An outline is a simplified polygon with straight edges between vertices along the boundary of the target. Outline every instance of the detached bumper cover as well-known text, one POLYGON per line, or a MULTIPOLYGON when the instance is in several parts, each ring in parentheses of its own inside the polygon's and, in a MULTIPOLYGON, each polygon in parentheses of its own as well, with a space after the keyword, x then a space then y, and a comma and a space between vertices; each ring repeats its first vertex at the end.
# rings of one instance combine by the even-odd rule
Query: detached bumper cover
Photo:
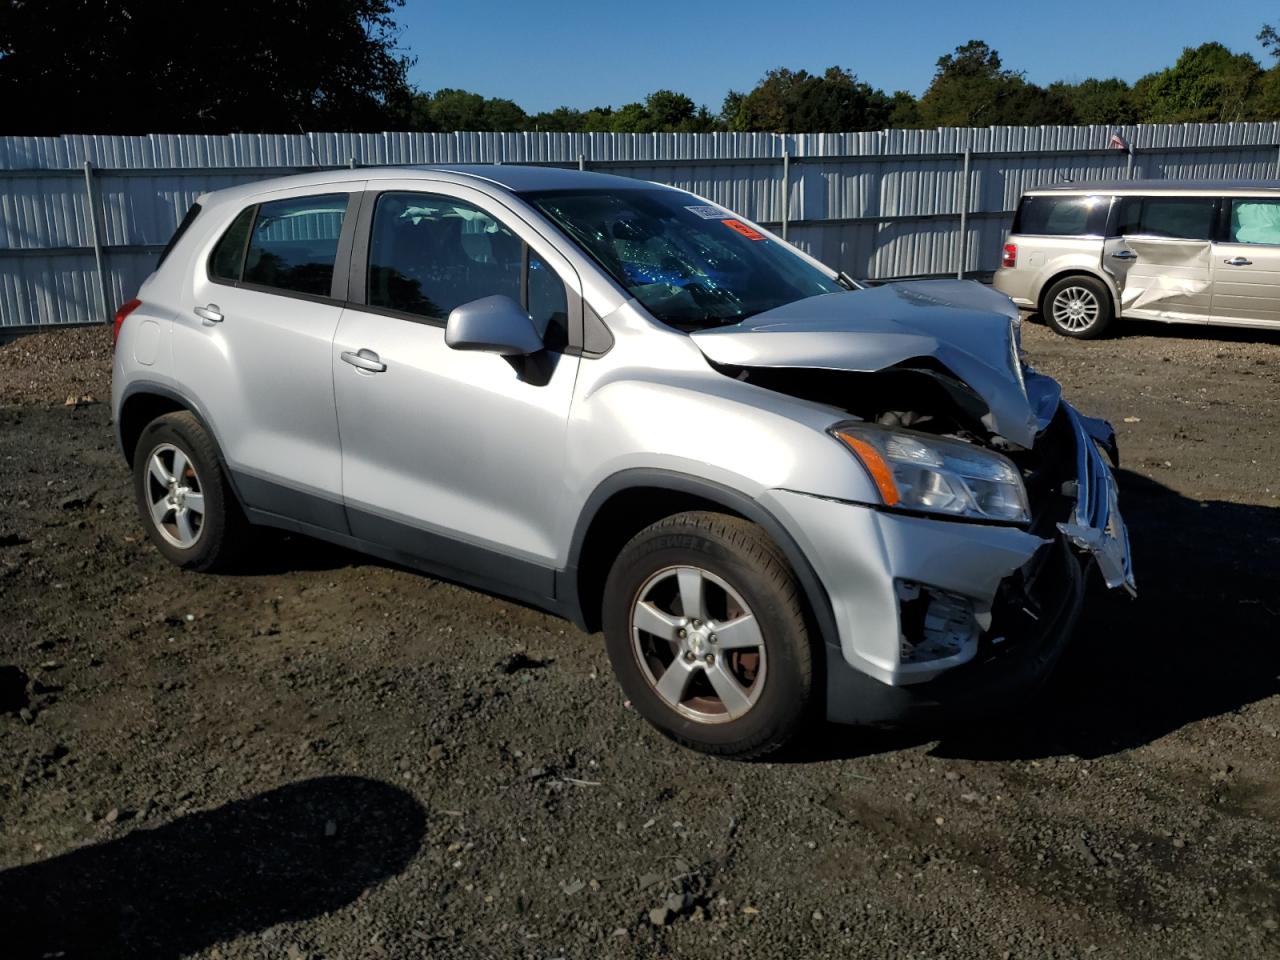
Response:
POLYGON ((1118 509, 1115 478, 1098 445, 1115 454, 1114 435, 1106 422, 1085 417, 1062 403, 1076 440, 1077 502, 1068 521, 1058 524, 1055 536, 1040 537, 1019 528, 914 516, 782 490, 767 491, 760 501, 789 528, 812 563, 831 600, 838 636, 826 638, 827 716, 836 722, 893 723, 942 707, 1004 706, 1035 689, 1051 672, 1072 632, 1084 597, 1082 560, 1095 559, 1106 585, 1135 591, 1127 531, 1118 509), (952 656, 914 661, 907 655, 902 618, 903 584, 969 600, 980 635, 952 656))

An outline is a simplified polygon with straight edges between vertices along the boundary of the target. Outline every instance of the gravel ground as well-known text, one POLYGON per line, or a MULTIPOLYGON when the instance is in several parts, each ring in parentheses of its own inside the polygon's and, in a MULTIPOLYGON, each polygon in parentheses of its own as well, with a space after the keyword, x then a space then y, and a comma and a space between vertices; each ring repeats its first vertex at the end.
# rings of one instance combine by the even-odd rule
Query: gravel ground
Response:
POLYGON ((0 956, 19 957, 653 957, 1002 957, 1233 958, 1280 954, 1280 335, 1129 326, 1117 340, 1076 344, 1029 325, 1025 337, 1032 362, 1062 379, 1076 404, 1116 423, 1126 468, 1121 477, 1142 594, 1137 601, 1098 593, 1057 683, 1032 713, 984 725, 889 733, 825 727, 778 763, 744 764, 704 758, 660 739, 623 702, 598 638, 534 611, 304 540, 269 534, 243 576, 190 575, 167 566, 143 536, 103 402, 67 406, 67 397, 106 399, 109 349, 102 329, 27 337, 0 349, 0 918, 0 956))

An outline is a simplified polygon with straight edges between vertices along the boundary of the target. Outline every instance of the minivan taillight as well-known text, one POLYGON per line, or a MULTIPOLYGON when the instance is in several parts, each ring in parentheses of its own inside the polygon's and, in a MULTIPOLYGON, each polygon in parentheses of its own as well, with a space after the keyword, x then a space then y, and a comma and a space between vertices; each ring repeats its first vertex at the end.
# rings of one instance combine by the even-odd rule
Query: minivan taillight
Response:
POLYGON ((112 337, 113 351, 118 340, 122 325, 125 319, 143 303, 138 299, 133 299, 122 305, 115 314, 112 326, 112 337))
POLYGON ((1004 245, 1003 251, 1002 266, 1008 268, 1016 267, 1017 263, 1017 255, 1018 249, 1016 244, 1008 243, 1004 245))

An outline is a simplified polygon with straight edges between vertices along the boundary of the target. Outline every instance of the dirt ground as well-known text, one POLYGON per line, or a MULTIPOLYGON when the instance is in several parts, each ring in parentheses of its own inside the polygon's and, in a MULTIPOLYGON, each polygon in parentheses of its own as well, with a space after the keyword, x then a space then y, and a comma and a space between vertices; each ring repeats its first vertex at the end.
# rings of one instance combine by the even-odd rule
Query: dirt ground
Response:
POLYGON ((1134 540, 1139 600, 1097 593, 1059 680, 1032 712, 983 725, 891 733, 824 727, 779 762, 750 765, 705 758, 663 741, 622 700, 599 639, 531 610, 297 538, 269 534, 243 576, 190 575, 168 566, 144 538, 103 402, 66 406, 68 396, 108 399, 109 346, 103 330, 25 337, 0 352, 0 956, 340 958, 493 957, 1246 958, 1280 954, 1280 334, 1128 326, 1116 340, 1076 344, 1029 324, 1024 337, 1033 363, 1061 379, 1077 406, 1115 422, 1124 462, 1122 503, 1134 540))

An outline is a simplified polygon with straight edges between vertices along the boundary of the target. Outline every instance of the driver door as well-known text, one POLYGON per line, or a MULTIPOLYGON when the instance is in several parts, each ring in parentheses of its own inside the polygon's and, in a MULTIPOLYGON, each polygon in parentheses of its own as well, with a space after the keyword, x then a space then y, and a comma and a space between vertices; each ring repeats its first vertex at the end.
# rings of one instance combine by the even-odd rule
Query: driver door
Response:
POLYGON ((537 233, 484 193, 444 182, 428 194, 419 180, 364 195, 353 257, 351 303, 341 317, 333 346, 332 365, 342 449, 342 491, 352 533, 450 577, 533 598, 552 596, 557 553, 554 535, 565 507, 562 486, 566 426, 579 359, 564 352, 571 323, 580 322, 580 284, 571 266, 537 233), (500 293, 526 306, 547 345, 537 364, 487 353, 455 351, 445 343, 445 322, 453 307, 500 293))

